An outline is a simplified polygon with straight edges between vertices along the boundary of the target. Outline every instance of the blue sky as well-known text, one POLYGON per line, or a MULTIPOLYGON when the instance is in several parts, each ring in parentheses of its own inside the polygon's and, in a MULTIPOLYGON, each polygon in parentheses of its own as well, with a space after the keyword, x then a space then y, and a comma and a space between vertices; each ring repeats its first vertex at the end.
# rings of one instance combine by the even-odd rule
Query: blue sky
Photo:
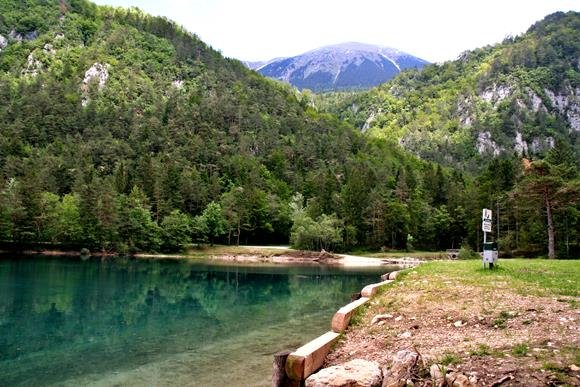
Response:
POLYGON ((128 7, 135 6, 151 14, 165 16, 179 23, 225 55, 243 60, 267 60, 275 57, 292 56, 325 45, 353 41, 397 48, 430 61, 439 62, 455 59, 463 51, 502 41, 507 35, 516 35, 525 31, 531 24, 556 11, 580 10, 580 0, 488 0, 484 1, 460 0, 332 0, 292 0, 288 1, 266 0, 93 0, 98 4, 128 7))

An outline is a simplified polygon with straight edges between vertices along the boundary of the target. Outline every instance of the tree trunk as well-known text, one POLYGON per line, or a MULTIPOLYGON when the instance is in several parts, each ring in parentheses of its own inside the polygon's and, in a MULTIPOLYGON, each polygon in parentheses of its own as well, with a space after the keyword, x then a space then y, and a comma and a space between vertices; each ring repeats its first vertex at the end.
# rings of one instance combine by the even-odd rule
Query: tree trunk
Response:
POLYGON ((549 259, 553 259, 556 257, 555 252, 555 247, 554 228, 552 216, 552 212, 550 200, 547 192, 545 191, 544 196, 546 208, 547 223, 548 229, 548 255, 549 259))

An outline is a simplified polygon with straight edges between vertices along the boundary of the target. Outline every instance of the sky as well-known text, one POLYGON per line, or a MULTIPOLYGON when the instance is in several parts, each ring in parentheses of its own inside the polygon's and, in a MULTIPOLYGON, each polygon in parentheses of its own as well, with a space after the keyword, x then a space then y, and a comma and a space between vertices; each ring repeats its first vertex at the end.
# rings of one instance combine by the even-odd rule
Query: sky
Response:
POLYGON ((580 11, 580 0, 350 0, 103 0, 92 0, 96 3, 126 7, 135 6, 150 14, 164 16, 178 23, 226 56, 249 61, 267 60, 278 57, 291 57, 322 46, 347 42, 359 42, 395 48, 432 62, 441 62, 455 59, 464 51, 500 42, 507 36, 514 36, 523 33, 535 22, 556 11, 580 11))

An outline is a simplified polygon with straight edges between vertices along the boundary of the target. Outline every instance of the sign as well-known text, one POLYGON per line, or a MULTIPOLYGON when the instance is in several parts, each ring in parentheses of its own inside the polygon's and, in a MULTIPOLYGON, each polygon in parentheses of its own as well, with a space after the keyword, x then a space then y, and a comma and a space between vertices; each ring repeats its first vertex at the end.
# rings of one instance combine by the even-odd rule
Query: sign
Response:
POLYGON ((491 221, 492 219, 492 210, 484 208, 483 211, 482 216, 482 220, 487 220, 491 221))
POLYGON ((491 220, 484 219, 482 222, 482 230, 485 232, 491 232, 492 224, 491 220))

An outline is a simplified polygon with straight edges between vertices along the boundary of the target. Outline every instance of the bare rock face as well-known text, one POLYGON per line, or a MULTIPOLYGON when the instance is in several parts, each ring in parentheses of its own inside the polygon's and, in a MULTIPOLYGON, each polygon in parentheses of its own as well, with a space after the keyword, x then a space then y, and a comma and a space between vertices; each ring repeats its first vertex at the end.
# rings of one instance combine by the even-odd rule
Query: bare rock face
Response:
POLYGON ((546 89, 544 90, 554 108, 560 113, 567 118, 570 125, 571 130, 576 131, 580 131, 580 88, 573 89, 569 87, 563 92, 557 94, 550 90, 546 89))
POLYGON ((409 380, 415 379, 419 376, 421 359, 420 355, 418 353, 408 350, 401 350, 395 355, 390 369, 384 371, 384 377, 382 387, 402 387, 407 385, 409 380))
POLYGON ((306 387, 380 387, 382 382, 382 373, 379 365, 375 362, 359 359, 355 359, 344 364, 323 369, 317 373, 312 375, 306 379, 305 383, 306 387))
POLYGON ((0 36, 0 51, 2 51, 2 49, 6 48, 8 44, 8 42, 7 38, 1 35, 0 36))
POLYGON ((107 80, 109 77, 109 71, 110 65, 108 64, 94 63, 85 73, 85 75, 81 87, 83 94, 83 98, 81 102, 83 107, 87 106, 89 101, 88 92, 89 88, 89 84, 95 80, 97 81, 98 89, 102 89, 105 85, 107 80))

